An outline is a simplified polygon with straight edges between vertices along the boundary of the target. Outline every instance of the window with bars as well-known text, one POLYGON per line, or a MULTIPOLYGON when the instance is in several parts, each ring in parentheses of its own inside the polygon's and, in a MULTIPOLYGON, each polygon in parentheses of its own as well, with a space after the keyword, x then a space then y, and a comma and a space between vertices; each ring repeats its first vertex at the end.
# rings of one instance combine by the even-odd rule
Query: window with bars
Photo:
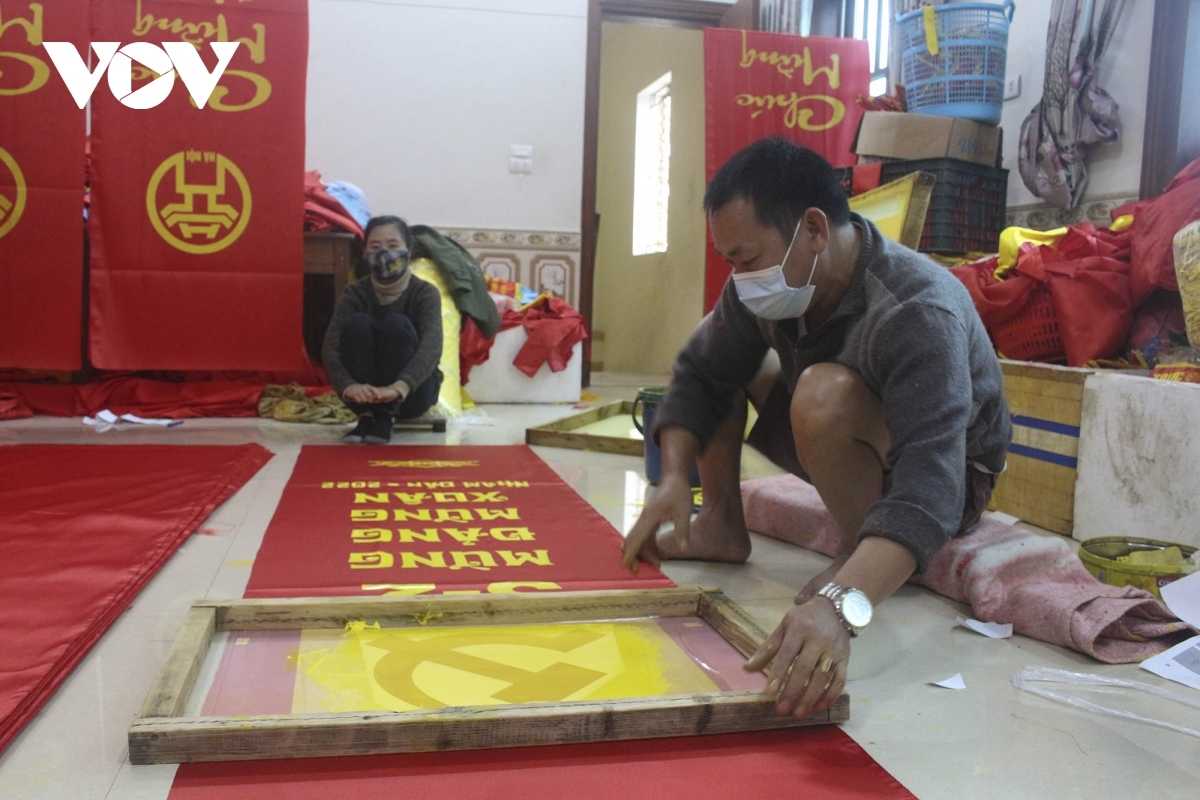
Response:
POLYGON ((888 78, 890 55, 890 35, 892 23, 892 0, 847 0, 847 6, 853 5, 853 10, 848 14, 850 26, 848 34, 854 38, 867 39, 870 51, 871 76, 870 93, 873 97, 886 93, 888 86, 888 78))
POLYGON ((668 244, 668 206, 669 194, 671 111, 671 73, 668 72, 638 93, 636 115, 632 252, 634 256, 666 252, 668 244))
POLYGON ((873 97, 887 92, 890 55, 890 38, 893 10, 906 10, 934 0, 831 0, 759 0, 759 27, 762 31, 803 35, 843 36, 867 40, 870 51, 871 74, 870 93, 873 97))

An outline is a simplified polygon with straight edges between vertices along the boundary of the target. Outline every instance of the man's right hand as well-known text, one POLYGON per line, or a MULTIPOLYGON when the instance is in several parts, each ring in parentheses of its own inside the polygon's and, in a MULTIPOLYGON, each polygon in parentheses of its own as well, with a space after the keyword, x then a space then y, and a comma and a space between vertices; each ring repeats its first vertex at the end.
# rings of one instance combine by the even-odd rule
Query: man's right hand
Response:
POLYGON ((623 545, 624 563, 633 573, 637 574, 639 558, 657 567, 661 559, 656 543, 656 535, 661 525, 669 522, 674 525, 674 536, 677 541, 684 542, 688 539, 693 502, 689 479, 687 473, 677 474, 672 472, 664 474, 657 489, 646 504, 638 520, 628 534, 623 545))

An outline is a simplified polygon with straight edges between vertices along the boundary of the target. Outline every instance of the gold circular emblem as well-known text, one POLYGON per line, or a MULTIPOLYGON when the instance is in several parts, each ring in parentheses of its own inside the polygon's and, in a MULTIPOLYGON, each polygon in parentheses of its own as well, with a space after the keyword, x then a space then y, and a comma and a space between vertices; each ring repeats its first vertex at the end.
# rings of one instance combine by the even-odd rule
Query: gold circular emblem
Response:
POLYGON ((21 217, 25 208, 27 197, 27 186, 22 172, 16 161, 4 148, 0 147, 0 164, 4 169, 0 169, 0 240, 15 228, 21 217), (6 179, 5 170, 11 175, 12 180, 11 184, 6 179))
POLYGON ((252 197, 249 184, 241 170, 225 156, 217 153, 196 151, 181 151, 169 157, 156 169, 149 182, 146 198, 147 211, 154 229, 171 246, 186 253, 204 255, 219 252, 236 242, 247 228, 252 213, 252 197))

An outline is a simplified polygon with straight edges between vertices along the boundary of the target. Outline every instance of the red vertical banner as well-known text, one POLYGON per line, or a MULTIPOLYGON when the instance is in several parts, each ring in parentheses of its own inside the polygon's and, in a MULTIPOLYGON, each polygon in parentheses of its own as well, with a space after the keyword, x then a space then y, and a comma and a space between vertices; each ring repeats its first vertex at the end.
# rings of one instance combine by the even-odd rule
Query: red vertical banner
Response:
MULTIPOLYGON (((869 93, 870 74, 868 42, 844 38, 811 37, 714 28, 704 30, 706 115, 706 179, 710 180, 717 170, 740 149, 759 139, 779 135, 815 150, 836 167, 853 165, 852 143, 863 113, 856 100, 869 93)), ((730 272, 709 242, 706 264, 705 309, 712 309, 730 272)))
POLYGON ((91 0, 0 0, 0 368, 71 370, 81 367, 81 328, 83 272, 83 217, 85 118, 54 70, 54 65, 41 44, 45 41, 70 41, 82 49, 88 43, 91 0))
POLYGON ((206 104, 199 108, 177 64, 173 86, 161 104, 144 109, 169 82, 171 70, 117 53, 93 97, 90 353, 93 365, 108 369, 237 370, 290 371, 304 369, 302 326, 305 103, 308 27, 307 2, 295 0, 105 0, 94 7, 92 41, 161 45, 181 41, 194 45, 209 72, 219 64, 212 43, 239 44, 206 104))

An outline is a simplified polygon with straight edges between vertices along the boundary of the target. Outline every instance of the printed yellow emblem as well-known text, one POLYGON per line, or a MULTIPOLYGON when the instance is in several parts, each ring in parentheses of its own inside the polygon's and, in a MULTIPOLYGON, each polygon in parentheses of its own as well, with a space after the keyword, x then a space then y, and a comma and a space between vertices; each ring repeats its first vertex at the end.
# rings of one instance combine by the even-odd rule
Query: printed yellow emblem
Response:
POLYGON ((244 232, 250 221, 252 209, 252 194, 246 177, 236 164, 220 153, 193 151, 180 151, 166 159, 156 170, 150 180, 146 197, 147 212, 154 228, 168 244, 186 253, 204 255, 221 251, 236 242, 244 232))
POLYGON ((452 461, 430 460, 413 460, 409 461, 370 461, 370 466, 374 467, 430 469, 474 467, 480 466, 478 461, 452 461))
POLYGON ((16 160, 4 149, 0 147, 0 240, 16 227, 24 211, 27 197, 27 186, 22 172, 16 160))
POLYGON ((344 631, 304 630, 296 660, 297 677, 293 689, 292 713, 387 710, 399 712, 455 706, 492 706, 520 703, 584 701, 710 692, 718 689, 709 676, 652 620, 473 627, 383 629, 354 622, 344 631))

